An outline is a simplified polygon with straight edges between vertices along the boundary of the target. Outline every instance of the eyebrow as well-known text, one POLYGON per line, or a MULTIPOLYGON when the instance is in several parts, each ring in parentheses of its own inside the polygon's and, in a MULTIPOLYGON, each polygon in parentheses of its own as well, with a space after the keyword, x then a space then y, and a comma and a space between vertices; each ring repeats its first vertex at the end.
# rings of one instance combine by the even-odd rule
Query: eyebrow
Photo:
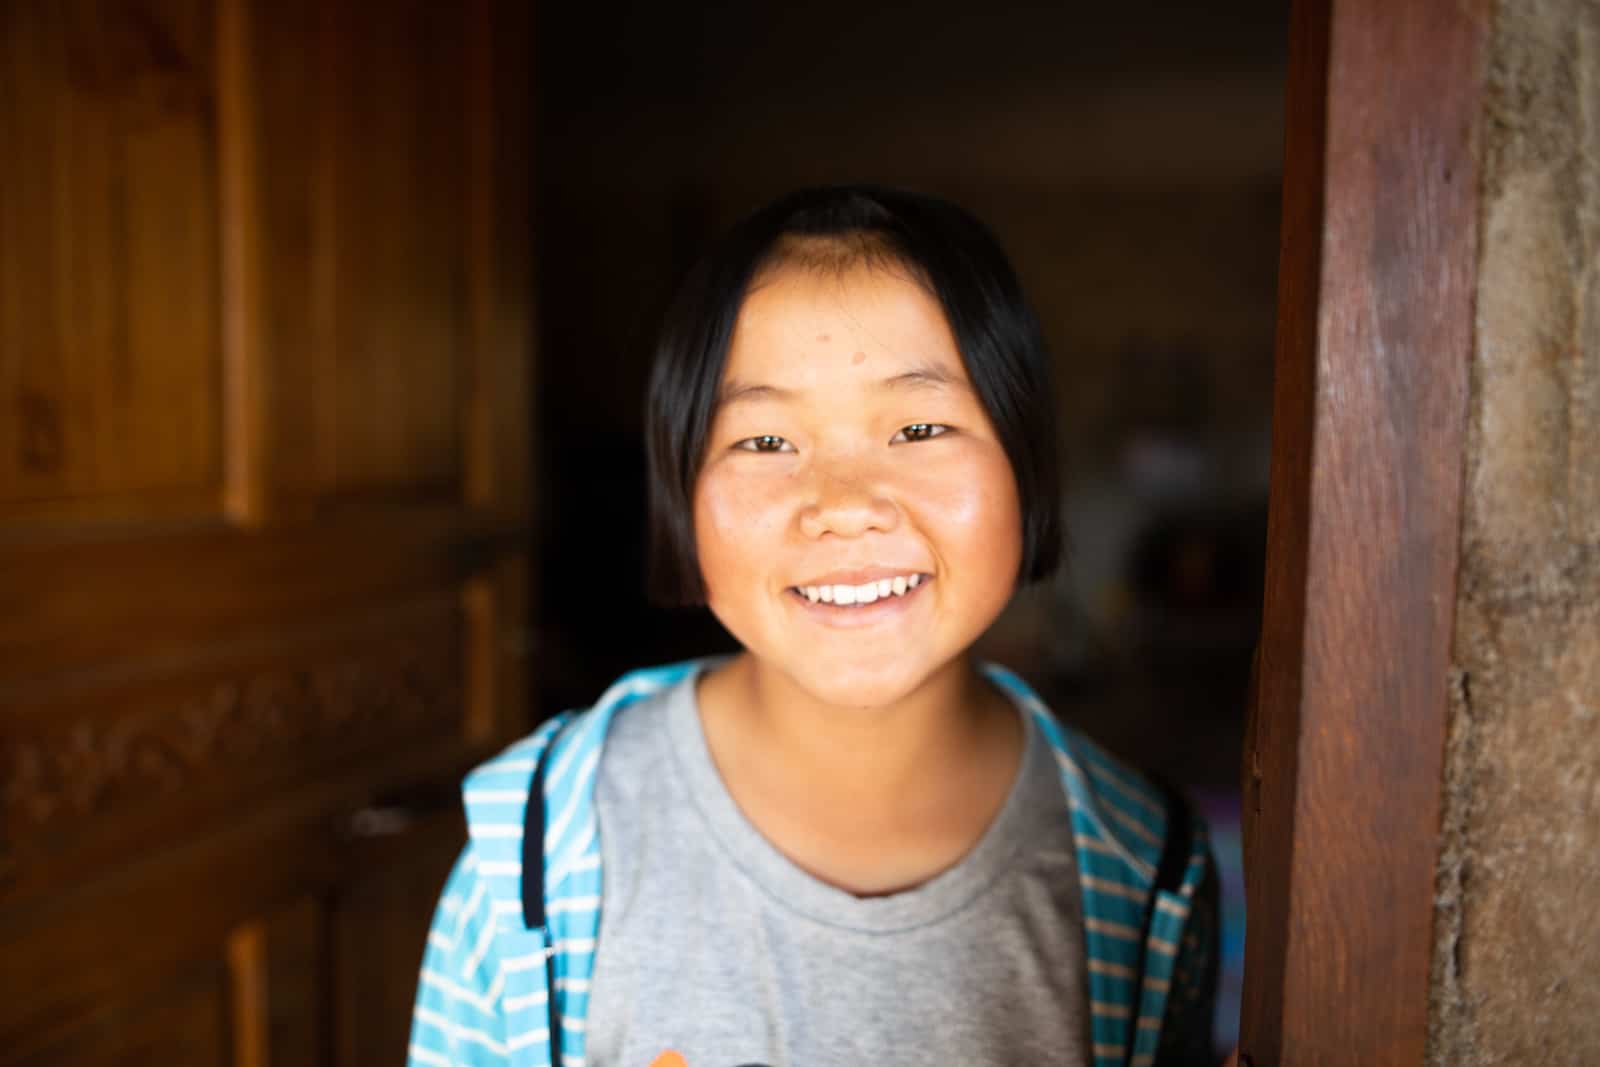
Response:
POLYGON ((937 389, 948 388, 965 389, 969 388, 968 383, 942 366, 934 363, 926 363, 905 372, 889 377, 880 382, 880 388, 895 391, 907 391, 932 388, 937 389))
POLYGON ((718 406, 725 407, 735 403, 787 399, 793 396, 793 391, 774 386, 741 382, 730 378, 723 385, 719 391, 717 400, 718 406))
MULTIPOLYGON (((931 389, 949 389, 970 390, 969 383, 938 364, 927 363, 881 380, 877 385, 879 390, 895 392, 931 389)), ((772 385, 742 382, 736 379, 728 379, 718 392, 718 404, 723 407, 742 402, 777 401, 792 399, 796 391, 772 385)))

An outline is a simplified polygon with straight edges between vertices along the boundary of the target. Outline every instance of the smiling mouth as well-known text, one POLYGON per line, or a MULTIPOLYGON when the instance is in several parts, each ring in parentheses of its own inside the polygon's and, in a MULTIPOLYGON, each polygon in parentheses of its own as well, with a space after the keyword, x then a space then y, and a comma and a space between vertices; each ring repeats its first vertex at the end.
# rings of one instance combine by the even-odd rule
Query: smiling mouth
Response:
POLYGON ((857 584, 826 584, 789 587, 788 592, 812 604, 827 604, 838 607, 856 607, 869 605, 879 601, 904 597, 932 580, 931 575, 914 572, 857 584))

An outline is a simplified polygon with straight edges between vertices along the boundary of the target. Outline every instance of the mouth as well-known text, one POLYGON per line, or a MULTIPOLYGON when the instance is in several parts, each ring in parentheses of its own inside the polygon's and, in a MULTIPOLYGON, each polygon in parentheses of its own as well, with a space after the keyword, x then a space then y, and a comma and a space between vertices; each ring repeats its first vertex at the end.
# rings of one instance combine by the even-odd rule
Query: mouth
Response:
POLYGON ((908 571, 857 582, 826 582, 788 587, 788 593, 810 605, 831 607, 835 609, 858 610, 879 602, 901 600, 910 597, 933 580, 931 574, 908 571))

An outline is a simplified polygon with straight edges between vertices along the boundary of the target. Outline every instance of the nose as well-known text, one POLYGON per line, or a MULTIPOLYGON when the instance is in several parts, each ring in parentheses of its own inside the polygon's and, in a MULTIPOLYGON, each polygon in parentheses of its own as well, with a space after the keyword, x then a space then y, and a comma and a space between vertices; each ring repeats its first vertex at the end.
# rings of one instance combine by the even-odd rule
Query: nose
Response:
POLYGON ((800 530, 807 538, 816 539, 828 534, 844 537, 858 537, 870 531, 889 532, 898 522, 899 512, 893 501, 859 473, 831 469, 820 471, 816 477, 812 499, 799 511, 800 530))

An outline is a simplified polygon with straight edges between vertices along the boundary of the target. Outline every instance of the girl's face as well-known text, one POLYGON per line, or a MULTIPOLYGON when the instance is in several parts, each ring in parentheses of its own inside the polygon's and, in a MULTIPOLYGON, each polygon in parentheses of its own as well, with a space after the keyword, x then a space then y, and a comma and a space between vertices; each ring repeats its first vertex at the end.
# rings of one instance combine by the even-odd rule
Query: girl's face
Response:
POLYGON ((906 696, 960 657, 1001 611, 1013 590, 1021 557, 1021 515, 1013 469, 970 382, 941 307, 929 293, 897 269, 862 265, 843 272, 779 266, 762 277, 743 303, 729 351, 718 405, 694 499, 694 526, 699 560, 712 611, 764 668, 777 669, 815 698, 840 706, 883 706, 906 696))

